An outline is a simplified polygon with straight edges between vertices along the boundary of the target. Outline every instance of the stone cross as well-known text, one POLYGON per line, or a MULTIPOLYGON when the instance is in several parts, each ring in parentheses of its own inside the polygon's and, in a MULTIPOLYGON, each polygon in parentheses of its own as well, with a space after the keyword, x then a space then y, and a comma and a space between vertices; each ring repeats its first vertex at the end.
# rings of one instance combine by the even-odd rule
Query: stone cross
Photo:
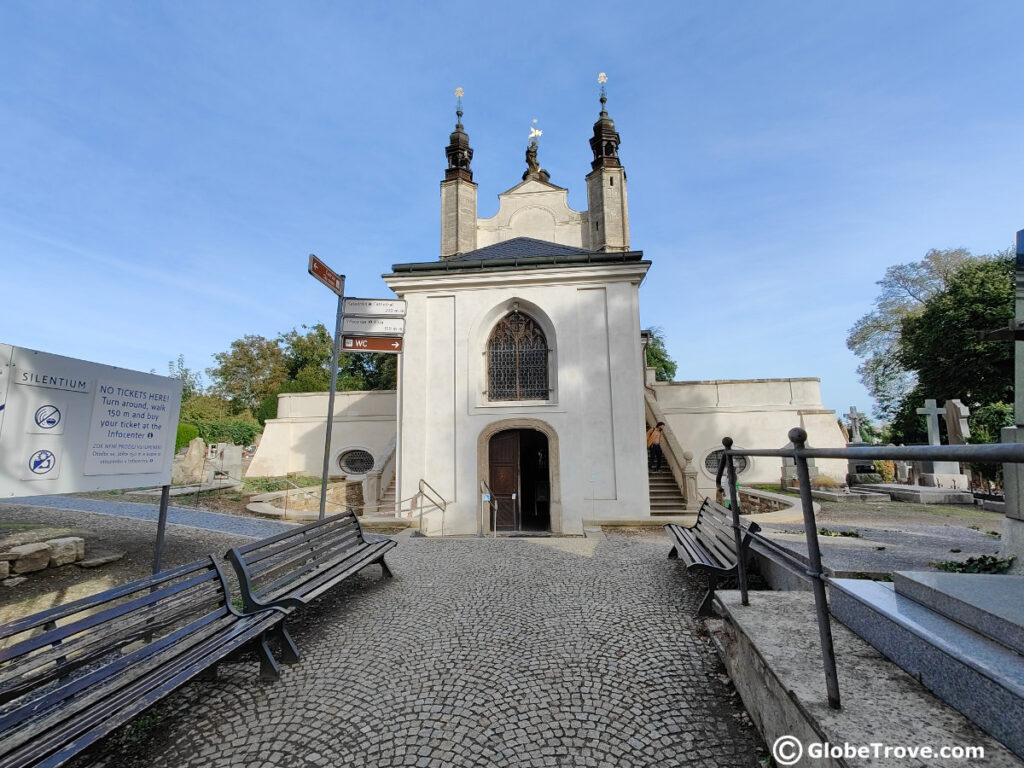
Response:
POLYGON ((846 416, 850 424, 850 443, 862 443, 861 430, 861 421, 865 418, 865 414, 861 413, 852 405, 849 412, 846 416))
POLYGON ((961 445, 966 443, 966 439, 970 437, 970 431, 968 426, 967 417, 970 413, 968 408, 958 399, 945 401, 943 416, 946 422, 948 438, 948 443, 961 445))
POLYGON ((916 409, 916 413, 922 415, 926 416, 928 439, 929 445, 940 445, 941 443, 938 416, 945 414, 945 409, 938 407, 935 399, 925 399, 925 407, 916 409))

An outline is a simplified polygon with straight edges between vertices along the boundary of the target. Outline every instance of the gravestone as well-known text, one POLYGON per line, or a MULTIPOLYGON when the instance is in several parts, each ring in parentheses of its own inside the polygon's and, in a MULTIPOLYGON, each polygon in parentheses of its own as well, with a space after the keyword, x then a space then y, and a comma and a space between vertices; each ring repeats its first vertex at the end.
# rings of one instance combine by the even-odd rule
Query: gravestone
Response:
MULTIPOLYGON (((940 461, 942 462, 922 462, 922 470, 919 481, 920 485, 931 487, 950 488, 965 490, 969 489, 969 478, 962 473, 958 462, 940 461)), ((947 418, 947 408, 939 408, 935 399, 925 399, 925 407, 916 409, 916 413, 925 416, 927 428, 929 445, 941 445, 939 422, 939 416, 947 418)), ((957 416, 954 420, 954 429, 959 429, 959 411, 954 404, 954 410, 957 416)), ((954 403, 959 403, 959 408, 966 412, 966 408, 958 401, 950 401, 954 403)))
MULTIPOLYGON (((782 489, 798 487, 798 479, 796 461, 793 457, 783 457, 780 485, 782 489)), ((813 487, 814 480, 819 476, 819 471, 815 465, 814 459, 808 459, 808 474, 813 487)), ((785 450, 794 448, 794 444, 791 441, 782 448, 785 450)), ((805 443, 805 447, 809 448, 812 447, 809 443, 805 443)))
MULTIPOLYGON (((849 459, 848 464, 846 482, 848 486, 860 484, 875 484, 882 483, 883 479, 877 471, 870 459, 849 459)), ((865 445, 861 435, 861 427, 866 415, 858 411, 855 406, 851 406, 850 411, 846 416, 850 424, 849 447, 856 447, 865 445)))

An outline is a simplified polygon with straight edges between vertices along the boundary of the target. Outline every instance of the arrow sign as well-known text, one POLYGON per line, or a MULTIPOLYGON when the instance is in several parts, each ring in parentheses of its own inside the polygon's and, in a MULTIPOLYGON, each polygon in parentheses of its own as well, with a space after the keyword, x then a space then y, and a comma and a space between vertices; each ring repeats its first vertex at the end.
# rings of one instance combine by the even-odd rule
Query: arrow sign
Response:
POLYGON ((342 332, 348 334, 378 335, 394 336, 404 334, 405 322, 403 318, 383 317, 355 317, 345 316, 343 322, 342 332))
POLYGON ((399 337, 378 337, 344 336, 342 346, 345 352, 371 352, 398 353, 403 352, 403 339, 399 337))
POLYGON ((310 253, 308 268, 308 272, 318 280, 339 296, 343 296, 344 292, 344 276, 340 276, 332 270, 323 262, 314 255, 310 253))
POLYGON ((346 315, 368 316, 381 316, 404 317, 406 313, 406 301, 400 300, 353 298, 346 298, 344 304, 344 311, 346 315))

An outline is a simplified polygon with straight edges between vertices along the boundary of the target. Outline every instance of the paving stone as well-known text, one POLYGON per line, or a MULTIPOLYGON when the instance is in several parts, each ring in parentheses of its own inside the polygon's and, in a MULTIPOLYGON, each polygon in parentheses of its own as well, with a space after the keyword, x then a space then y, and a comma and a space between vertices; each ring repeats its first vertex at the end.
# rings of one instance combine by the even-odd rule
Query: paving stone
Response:
MULTIPOLYGON (((193 683, 158 705, 161 728, 138 746, 132 764, 161 768, 221 768, 234 765, 413 766, 707 766, 711 768, 757 768, 764 747, 750 722, 736 717, 735 693, 718 679, 723 669, 692 616, 705 587, 688 579, 678 561, 667 560, 668 543, 659 531, 646 535, 609 533, 604 539, 436 539, 403 537, 387 557, 396 578, 385 581, 372 566, 298 613, 290 628, 304 659, 284 669, 277 684, 260 684, 254 661, 224 664, 216 681, 193 683)), ((100 747, 90 759, 115 760, 100 747)))

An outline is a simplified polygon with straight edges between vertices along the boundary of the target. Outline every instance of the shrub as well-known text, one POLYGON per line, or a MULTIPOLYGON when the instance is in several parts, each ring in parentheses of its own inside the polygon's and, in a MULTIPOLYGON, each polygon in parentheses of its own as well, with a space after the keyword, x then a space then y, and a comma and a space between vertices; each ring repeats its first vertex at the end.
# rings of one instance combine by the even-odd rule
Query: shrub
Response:
POLYGON ((891 483, 895 481, 896 473, 894 461, 880 460, 874 460, 873 465, 875 470, 882 478, 885 483, 891 483))
POLYGON ((1001 574, 1006 573, 1012 566, 1017 556, 1011 555, 1004 560, 994 555, 981 555, 974 557, 970 557, 963 561, 952 560, 948 561, 932 562, 928 564, 942 571, 960 573, 978 573, 1001 574))
POLYGON ((198 434, 208 443, 229 443, 245 446, 252 444, 256 436, 260 434, 262 430, 259 424, 250 418, 235 417, 232 418, 201 422, 198 425, 198 434))
POLYGON ((183 447, 188 445, 194 438, 199 436, 199 429, 194 424, 186 423, 179 423, 177 429, 175 449, 176 452, 183 447))
POLYGON ((812 486, 819 488, 833 488, 841 486, 835 479, 827 475, 821 475, 812 480, 812 486))

